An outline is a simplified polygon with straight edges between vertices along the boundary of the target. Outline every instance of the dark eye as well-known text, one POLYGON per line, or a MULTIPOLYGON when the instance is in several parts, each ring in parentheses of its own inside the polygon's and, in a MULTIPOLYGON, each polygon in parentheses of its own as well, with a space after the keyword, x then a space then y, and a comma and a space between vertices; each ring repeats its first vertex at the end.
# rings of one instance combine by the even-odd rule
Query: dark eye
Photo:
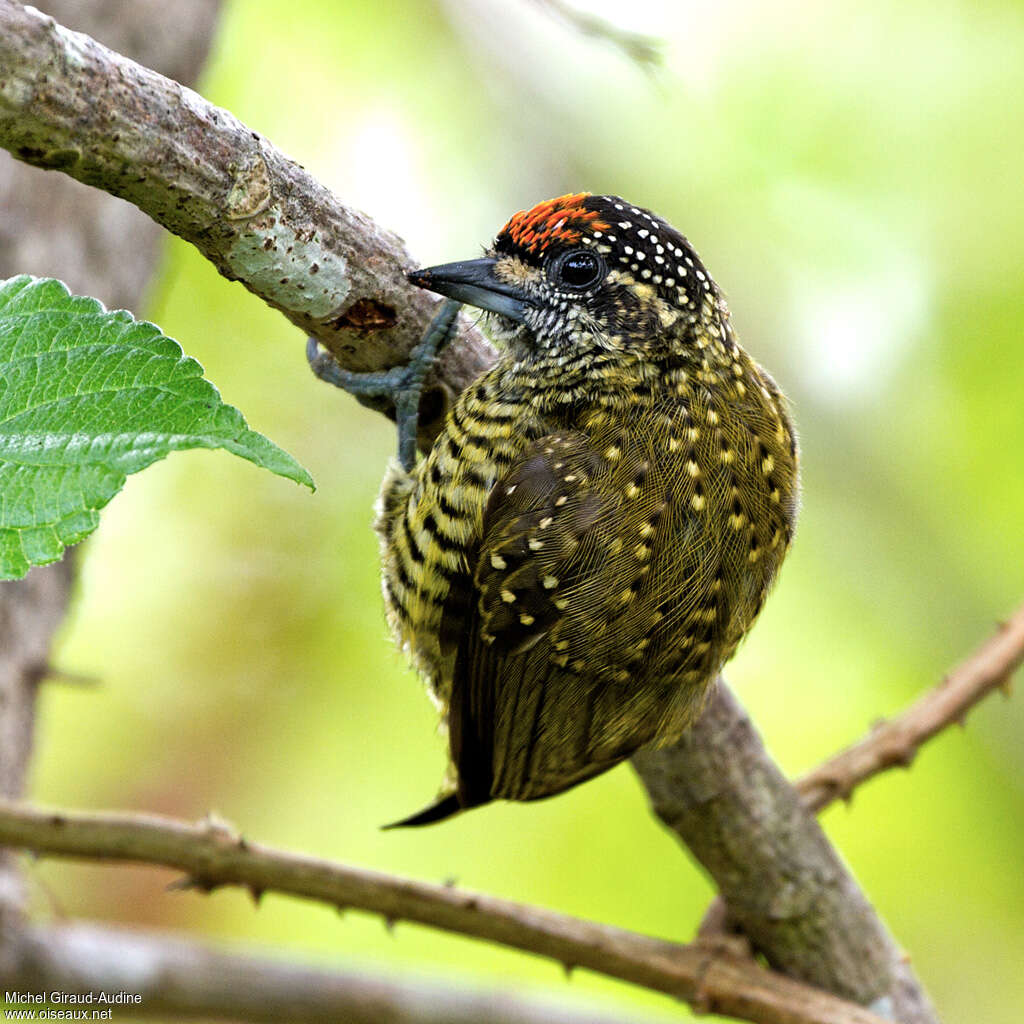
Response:
POLYGON ((581 250, 569 253, 561 259, 556 268, 556 278, 559 283, 575 289, 584 289, 596 283, 604 274, 605 270, 603 262, 597 254, 586 250, 581 250))

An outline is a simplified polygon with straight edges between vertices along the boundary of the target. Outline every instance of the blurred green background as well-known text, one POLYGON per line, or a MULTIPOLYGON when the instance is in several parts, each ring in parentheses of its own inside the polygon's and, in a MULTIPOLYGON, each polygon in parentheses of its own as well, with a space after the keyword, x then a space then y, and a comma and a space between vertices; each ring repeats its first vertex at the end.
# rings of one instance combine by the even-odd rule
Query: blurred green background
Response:
MULTIPOLYGON (((622 26, 666 39, 666 69, 652 80, 610 46, 584 38, 528 0, 346 2, 229 2, 202 91, 301 162, 342 197, 400 233, 423 263, 473 257, 513 211, 566 191, 615 192, 661 213, 687 234, 727 293, 740 338, 792 397, 802 436, 804 504, 796 544, 764 616, 727 673, 784 768, 799 774, 932 685, 1024 597, 1024 6, 1016 2, 948 3, 588 3, 622 26)), ((32 792, 37 801, 78 807, 152 810, 194 819, 215 810, 253 838, 399 874, 461 885, 684 941, 713 894, 698 870, 653 821, 628 765, 551 802, 486 808, 431 830, 382 833, 377 826, 419 807, 434 794, 444 760, 434 712, 385 632, 370 511, 394 437, 389 424, 310 377, 299 332, 174 239, 144 314, 182 342, 233 405, 313 471, 316 495, 220 454, 179 454, 129 482, 86 547, 77 599, 55 655, 60 667, 101 677, 100 688, 45 687, 32 792)), ((990 699, 968 722, 929 745, 910 773, 890 772, 823 816, 826 827, 914 962, 947 1021, 1019 1024, 1024 997, 1024 700, 990 699)), ((316 960, 555 993, 555 998, 685 1020, 688 1011, 654 995, 578 972, 567 986, 557 965, 401 923, 391 935, 378 920, 268 896, 257 913, 242 893, 166 893, 169 873, 47 863, 33 868, 38 902, 60 913, 180 928, 316 960)))

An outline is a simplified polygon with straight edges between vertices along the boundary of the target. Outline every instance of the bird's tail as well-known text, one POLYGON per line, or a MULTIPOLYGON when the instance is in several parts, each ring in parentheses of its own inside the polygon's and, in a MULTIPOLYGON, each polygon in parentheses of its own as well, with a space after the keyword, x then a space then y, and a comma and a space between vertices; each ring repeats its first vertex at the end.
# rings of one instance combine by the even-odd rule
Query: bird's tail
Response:
POLYGON ((417 813, 398 821, 381 826, 385 830, 394 828, 423 826, 449 818, 464 809, 456 793, 452 793, 442 797, 432 804, 417 813))

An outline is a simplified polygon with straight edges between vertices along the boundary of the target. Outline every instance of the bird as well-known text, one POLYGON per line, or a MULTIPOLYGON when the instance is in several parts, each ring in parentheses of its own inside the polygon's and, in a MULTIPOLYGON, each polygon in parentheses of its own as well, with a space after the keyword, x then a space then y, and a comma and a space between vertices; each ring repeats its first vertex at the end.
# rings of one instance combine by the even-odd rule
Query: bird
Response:
POLYGON ((785 398, 773 379, 736 341, 725 299, 687 239, 662 218, 617 196, 574 192, 512 215, 483 257, 420 269, 408 274, 410 282, 448 298, 434 336, 452 331, 458 302, 480 309, 500 353, 498 361, 456 398, 431 449, 419 460, 390 464, 376 510, 385 605, 392 634, 424 678, 448 734, 449 764, 437 800, 394 826, 422 826, 497 800, 532 801, 561 793, 615 766, 642 748, 672 744, 697 720, 718 675, 758 616, 792 540, 799 503, 797 438, 785 398))

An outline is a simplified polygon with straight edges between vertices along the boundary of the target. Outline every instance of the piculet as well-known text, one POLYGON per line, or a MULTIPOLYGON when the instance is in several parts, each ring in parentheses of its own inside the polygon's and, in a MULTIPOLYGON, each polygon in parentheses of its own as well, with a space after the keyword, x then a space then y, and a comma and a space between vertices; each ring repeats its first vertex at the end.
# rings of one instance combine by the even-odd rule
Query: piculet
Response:
POLYGON ((798 457, 795 431, 780 389, 737 343, 724 298, 688 241, 664 220, 613 195, 564 195, 512 216, 483 258, 418 270, 408 276, 421 287, 489 312, 489 330, 503 352, 496 364, 457 397, 431 450, 408 471, 395 465, 384 481, 376 526, 381 541, 384 593, 390 627, 426 680, 447 727, 451 765, 437 802, 397 825, 422 825, 495 800, 527 801, 554 795, 606 771, 642 747, 672 743, 697 719, 722 665, 732 655, 763 606, 792 538, 798 506, 798 457))

